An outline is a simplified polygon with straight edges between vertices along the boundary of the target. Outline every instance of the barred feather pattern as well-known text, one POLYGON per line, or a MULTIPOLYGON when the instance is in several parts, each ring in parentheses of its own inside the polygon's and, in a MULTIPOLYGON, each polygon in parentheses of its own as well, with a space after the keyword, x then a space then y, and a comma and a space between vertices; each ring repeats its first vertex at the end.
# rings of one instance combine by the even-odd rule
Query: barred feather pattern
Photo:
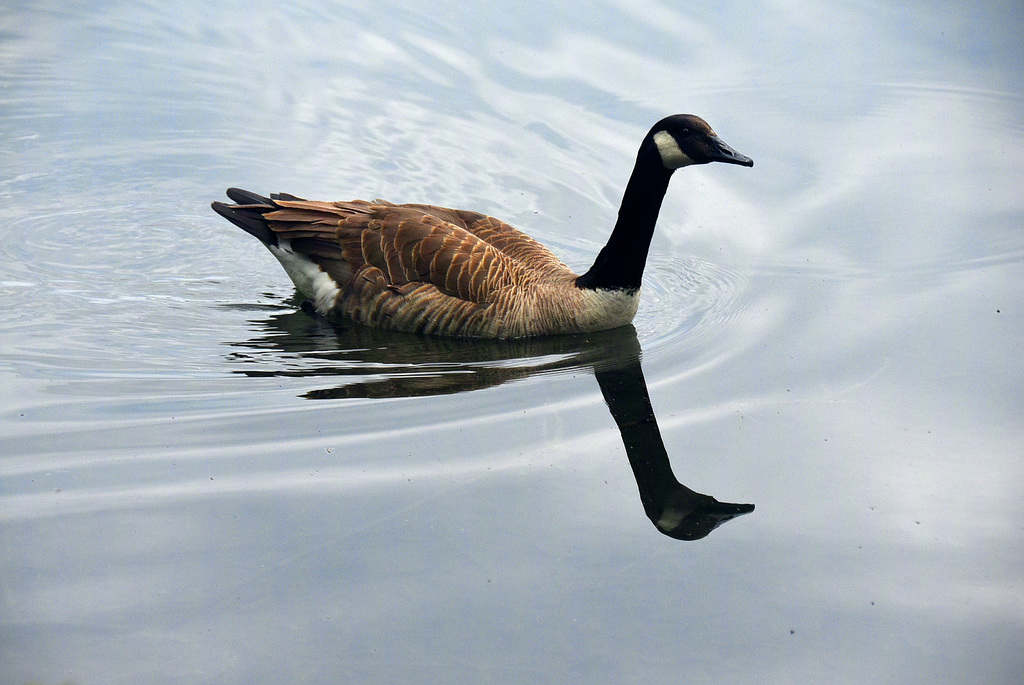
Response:
POLYGON ((506 223, 479 213, 418 204, 397 205, 384 201, 318 202, 281 195, 260 205, 221 205, 221 209, 257 212, 278 242, 268 246, 281 262, 302 294, 312 299, 320 314, 347 318, 381 329, 460 337, 508 338, 601 330, 630 323, 636 311, 639 293, 580 289, 575 284, 576 275, 541 244, 506 223), (310 283, 321 280, 326 274, 337 288, 314 287, 310 283))

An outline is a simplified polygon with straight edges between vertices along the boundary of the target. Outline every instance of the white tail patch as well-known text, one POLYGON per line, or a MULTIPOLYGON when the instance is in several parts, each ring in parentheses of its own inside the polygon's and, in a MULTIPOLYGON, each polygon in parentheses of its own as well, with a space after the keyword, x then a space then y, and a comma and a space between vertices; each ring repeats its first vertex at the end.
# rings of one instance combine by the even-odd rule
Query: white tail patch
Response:
POLYGON ((336 281, 312 260, 305 256, 292 250, 288 241, 279 239, 278 245, 267 245, 268 249, 279 261, 299 292, 313 301, 316 309, 321 313, 325 314, 332 310, 336 304, 341 291, 336 281))
POLYGON ((695 163, 694 160, 684 153, 676 140, 671 134, 666 131, 660 131, 654 134, 653 139, 658 149, 663 165, 668 169, 675 169, 695 163))

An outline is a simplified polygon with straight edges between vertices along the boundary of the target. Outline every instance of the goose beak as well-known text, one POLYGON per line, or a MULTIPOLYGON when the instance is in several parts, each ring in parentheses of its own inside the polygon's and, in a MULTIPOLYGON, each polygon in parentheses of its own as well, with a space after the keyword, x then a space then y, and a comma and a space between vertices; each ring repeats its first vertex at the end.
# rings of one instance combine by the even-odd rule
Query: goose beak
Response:
POLYGON ((714 161, 752 167, 754 163, 751 158, 737 152, 718 137, 714 136, 709 138, 713 146, 710 156, 710 161, 714 161))

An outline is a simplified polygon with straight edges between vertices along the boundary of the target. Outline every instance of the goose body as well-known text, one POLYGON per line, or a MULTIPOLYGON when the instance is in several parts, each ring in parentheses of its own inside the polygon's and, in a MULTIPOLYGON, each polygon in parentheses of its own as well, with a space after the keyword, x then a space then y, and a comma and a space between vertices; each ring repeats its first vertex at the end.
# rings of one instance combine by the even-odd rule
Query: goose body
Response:
POLYGON ((683 166, 718 161, 749 166, 754 163, 721 141, 706 122, 693 115, 674 115, 657 123, 643 140, 609 241, 589 271, 579 277, 541 244, 506 223, 480 213, 419 204, 395 204, 381 200, 338 202, 308 201, 285 193, 263 197, 237 188, 226 191, 234 205, 214 201, 212 209, 257 238, 277 257, 300 293, 310 300, 319 314, 350 319, 376 328, 457 337, 508 338, 605 330, 630 323, 637 310, 642 274, 661 203, 673 171, 683 166))

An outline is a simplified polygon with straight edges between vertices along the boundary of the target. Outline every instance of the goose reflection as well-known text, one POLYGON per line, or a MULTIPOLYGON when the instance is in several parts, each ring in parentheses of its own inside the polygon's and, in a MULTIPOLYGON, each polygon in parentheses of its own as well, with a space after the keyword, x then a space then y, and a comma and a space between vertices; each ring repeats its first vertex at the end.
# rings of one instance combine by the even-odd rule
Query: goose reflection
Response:
POLYGON ((641 348, 632 325, 597 333, 529 339, 468 341, 380 331, 357 325, 341 325, 290 309, 253 323, 263 328, 261 338, 231 345, 237 349, 229 359, 249 367, 236 372, 255 377, 312 377, 332 380, 333 386, 306 392, 303 397, 314 399, 420 397, 472 391, 547 372, 571 369, 591 369, 619 430, 645 512, 659 531, 679 540, 699 540, 723 523, 753 510, 755 505, 726 503, 686 487, 675 478, 657 423, 640 363, 641 348), (274 369, 268 369, 265 355, 274 354, 274 369))

